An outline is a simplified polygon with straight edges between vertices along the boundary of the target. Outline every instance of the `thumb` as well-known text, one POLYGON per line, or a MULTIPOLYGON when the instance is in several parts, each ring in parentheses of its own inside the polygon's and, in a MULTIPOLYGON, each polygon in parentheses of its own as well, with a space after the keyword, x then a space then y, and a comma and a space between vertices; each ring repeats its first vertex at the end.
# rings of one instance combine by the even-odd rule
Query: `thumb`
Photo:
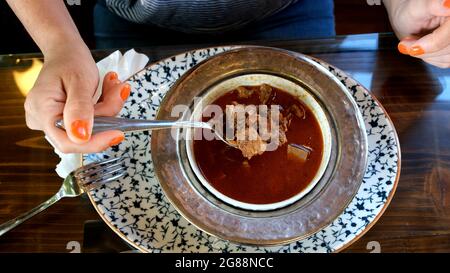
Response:
POLYGON ((424 36, 420 38, 414 37, 409 37, 402 39, 398 46, 399 51, 405 54, 421 58, 434 56, 450 45, 450 20, 449 19, 431 33, 424 36))
POLYGON ((92 133, 92 128, 94 112, 94 108, 93 95, 95 87, 91 86, 88 87, 84 84, 77 82, 70 85, 66 88, 67 97, 64 109, 63 116, 67 134, 70 140, 75 143, 80 144, 85 143, 89 141, 92 133))
POLYGON ((413 44, 410 50, 412 54, 410 55, 432 54, 438 52, 442 50, 450 45, 450 20, 446 20, 445 22, 431 33, 420 38, 417 42, 413 44), (414 54, 414 50, 418 52, 418 54, 414 54))

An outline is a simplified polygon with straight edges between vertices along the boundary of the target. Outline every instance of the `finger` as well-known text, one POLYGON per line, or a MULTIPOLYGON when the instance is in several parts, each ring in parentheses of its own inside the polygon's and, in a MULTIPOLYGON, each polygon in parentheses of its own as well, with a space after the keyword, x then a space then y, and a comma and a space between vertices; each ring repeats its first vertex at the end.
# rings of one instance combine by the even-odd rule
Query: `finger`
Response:
POLYGON ((32 130, 42 130, 41 124, 34 118, 30 115, 26 115, 25 117, 25 121, 28 128, 32 130))
POLYGON ((438 57, 434 57, 422 59, 426 62, 435 66, 442 68, 450 68, 450 54, 449 55, 438 57))
POLYGON ((58 95, 58 93, 64 93, 56 91, 61 88, 53 83, 45 84, 40 84, 38 79, 34 86, 27 95, 24 105, 26 123, 29 128, 33 130, 43 130, 46 122, 56 114, 61 114, 64 108, 64 103, 66 99, 65 94, 58 95))
POLYGON ((88 142, 91 136, 94 111, 93 95, 96 88, 96 86, 90 86, 84 83, 83 79, 75 78, 65 85, 67 96, 67 98, 63 113, 64 123, 67 129, 67 134, 70 140, 75 143, 80 144, 88 142))
POLYGON ((409 49, 409 55, 416 57, 425 57, 422 55, 429 54, 433 54, 440 51, 444 49, 450 45, 450 20, 447 20, 446 22, 429 34, 424 36, 411 45, 409 49))
POLYGON ((45 132, 55 146, 55 148, 63 153, 97 153, 105 150, 113 146, 117 145, 125 139, 123 132, 114 130, 115 131, 108 131, 99 133, 92 136, 88 142, 82 144, 78 144, 71 141, 65 131, 55 127, 51 126, 45 130, 45 132))
POLYGON ((450 1, 448 0, 428 0, 426 1, 427 5, 426 11, 430 14, 434 16, 439 16, 443 17, 450 16, 450 1))
POLYGON ((27 127, 32 130, 42 130, 42 122, 39 122, 36 118, 36 114, 35 116, 34 111, 32 103, 30 97, 27 97, 27 98, 24 104, 25 114, 25 119, 27 127))
POLYGON ((407 14, 408 18, 414 22, 419 21, 425 21, 430 20, 434 17, 443 17, 450 16, 450 11, 448 0, 422 0, 414 1, 404 1, 406 5, 402 8, 406 15, 407 14))
POLYGON ((128 83, 124 83, 118 85, 110 90, 109 94, 104 94, 103 100, 95 105, 95 116, 116 116, 122 109, 125 102, 129 95, 130 91, 130 86, 128 83))
POLYGON ((445 69, 450 67, 450 65, 448 63, 444 63, 435 61, 423 60, 426 62, 436 67, 442 68, 445 69))
POLYGON ((131 87, 128 83, 112 82, 106 78, 103 87, 102 100, 95 105, 95 115, 100 116, 114 116, 118 114, 121 110, 125 102, 129 96, 131 91, 131 87))
MULTIPOLYGON (((439 51, 433 53, 420 55, 415 57, 423 59, 435 58, 439 58, 444 57, 442 58, 447 58, 448 55, 450 55, 450 45, 447 46, 447 47, 439 51)), ((416 42, 414 41, 401 41, 398 46, 398 50, 403 54, 409 55, 408 48, 408 47, 412 47, 410 46, 416 42)))
POLYGON ((121 84, 121 82, 118 78, 118 74, 117 73, 112 71, 112 72, 107 73, 103 79, 102 90, 102 95, 99 100, 100 103, 104 98, 105 92, 107 92, 116 85, 121 84))
POLYGON ((398 51, 403 54, 408 55, 409 55, 409 51, 412 46, 416 43, 419 38, 415 36, 408 36, 402 39, 401 40, 398 45, 398 51))

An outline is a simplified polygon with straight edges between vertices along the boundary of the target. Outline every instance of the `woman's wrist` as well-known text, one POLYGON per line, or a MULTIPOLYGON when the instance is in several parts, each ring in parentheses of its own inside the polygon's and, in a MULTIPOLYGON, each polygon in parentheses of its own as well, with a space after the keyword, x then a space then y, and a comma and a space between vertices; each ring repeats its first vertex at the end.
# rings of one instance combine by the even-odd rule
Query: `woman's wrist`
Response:
POLYGON ((66 55, 67 56, 74 54, 81 57, 83 56, 87 56, 91 57, 90 50, 81 38, 60 36, 58 38, 48 42, 49 43, 41 48, 41 49, 45 59, 47 60, 59 57, 66 55))

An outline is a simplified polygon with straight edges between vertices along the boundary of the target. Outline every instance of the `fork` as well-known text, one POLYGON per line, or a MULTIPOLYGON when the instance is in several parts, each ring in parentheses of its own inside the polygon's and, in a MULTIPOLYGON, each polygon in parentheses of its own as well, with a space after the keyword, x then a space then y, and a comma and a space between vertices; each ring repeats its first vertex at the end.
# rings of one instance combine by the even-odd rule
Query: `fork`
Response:
POLYGON ((86 165, 72 172, 67 176, 58 192, 52 197, 33 209, 19 216, 0 225, 0 237, 4 234, 17 226, 51 206, 64 197, 76 197, 86 192, 99 187, 105 184, 116 180, 126 174, 122 158, 112 158, 107 160, 86 165))

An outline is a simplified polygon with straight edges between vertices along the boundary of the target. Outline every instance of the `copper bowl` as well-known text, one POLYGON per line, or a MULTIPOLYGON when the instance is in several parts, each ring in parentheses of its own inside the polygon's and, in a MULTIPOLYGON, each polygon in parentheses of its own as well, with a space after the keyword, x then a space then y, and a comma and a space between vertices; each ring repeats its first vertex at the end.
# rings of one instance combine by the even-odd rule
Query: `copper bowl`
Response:
MULTIPOLYGON (((270 245, 286 243, 304 238, 320 230, 329 224, 343 212, 358 190, 363 178, 367 162, 367 137, 363 120, 355 102, 350 95, 344 85, 327 70, 311 59, 304 55, 279 49, 263 47, 242 47, 219 54, 200 63, 187 72, 177 81, 164 98, 157 115, 156 119, 173 119, 171 112, 174 105, 188 105, 192 111, 194 106, 193 99, 197 97, 205 97, 213 87, 228 79, 250 74, 262 74, 280 77, 300 86, 310 94, 321 106, 329 123, 331 144, 329 161, 320 179, 301 199, 282 207, 273 210, 255 211, 233 206, 214 195, 203 184, 193 170, 188 158, 186 141, 183 137, 187 131, 179 130, 175 139, 169 130, 153 131, 152 136, 152 158, 157 179, 169 200, 182 215, 195 226, 208 233, 223 239, 239 243, 255 245, 270 245)), ((182 119, 189 120, 191 111, 185 111, 182 119)))

